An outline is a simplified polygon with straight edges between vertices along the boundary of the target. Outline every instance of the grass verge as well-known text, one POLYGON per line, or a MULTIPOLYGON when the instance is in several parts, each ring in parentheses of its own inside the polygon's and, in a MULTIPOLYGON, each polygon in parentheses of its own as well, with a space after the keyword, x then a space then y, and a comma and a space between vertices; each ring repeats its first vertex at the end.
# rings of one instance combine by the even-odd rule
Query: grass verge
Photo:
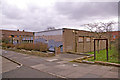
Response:
MULTIPOLYGON (((118 59, 118 49, 117 51, 116 47, 111 47, 113 48, 109 49, 108 54, 108 61, 107 61, 106 50, 100 50, 100 52, 98 54, 96 50, 96 60, 94 60, 94 57, 92 57, 84 60, 91 61, 100 61, 113 63, 119 63, 120 65, 120 61, 118 59)), ((88 52, 90 53, 85 53, 88 54, 94 54, 94 52, 88 52)))

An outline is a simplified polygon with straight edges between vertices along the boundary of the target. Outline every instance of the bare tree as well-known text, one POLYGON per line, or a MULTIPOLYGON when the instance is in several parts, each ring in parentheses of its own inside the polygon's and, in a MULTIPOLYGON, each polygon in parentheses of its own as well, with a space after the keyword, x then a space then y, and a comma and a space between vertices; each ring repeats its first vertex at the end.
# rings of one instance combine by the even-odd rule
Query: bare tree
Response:
MULTIPOLYGON (((108 36, 110 41, 111 37, 110 31, 114 30, 113 29, 113 24, 114 26, 115 22, 109 22, 107 23, 101 22, 97 23, 93 23, 87 24, 82 25, 84 26, 92 32, 95 32, 96 33, 98 38, 100 38, 104 35, 102 34, 109 33, 109 35, 108 36)), ((98 44, 97 46, 98 48, 98 52, 99 54, 99 40, 97 44, 98 44)), ((111 45, 111 40, 110 42, 110 47, 111 45)))
POLYGON ((109 40, 110 46, 110 50, 111 48, 111 42, 112 44, 111 40, 112 36, 113 26, 117 23, 115 22, 111 22, 113 21, 106 23, 102 23, 102 27, 103 27, 105 32, 107 33, 109 40))
MULTIPOLYGON (((102 30, 103 32, 101 25, 100 27, 100 23, 91 23, 90 24, 86 24, 82 25, 84 26, 92 32, 95 32, 98 38, 102 38, 101 37, 103 33, 102 30)), ((99 40, 97 43, 98 52, 99 54, 99 40)))
POLYGON ((104 27, 102 26, 102 22, 98 22, 100 23, 92 23, 82 25, 84 26, 89 30, 91 31, 89 32, 95 32, 96 33, 98 38, 101 38, 105 31, 104 27))

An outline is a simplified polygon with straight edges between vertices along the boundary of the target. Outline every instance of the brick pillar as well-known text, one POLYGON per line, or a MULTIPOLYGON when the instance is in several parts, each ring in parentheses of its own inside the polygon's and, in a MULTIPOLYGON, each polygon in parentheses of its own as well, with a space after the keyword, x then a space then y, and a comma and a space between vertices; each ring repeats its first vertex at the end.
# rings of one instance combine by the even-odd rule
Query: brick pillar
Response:
POLYGON ((57 55, 61 53, 61 48, 59 47, 55 47, 55 55, 57 55))

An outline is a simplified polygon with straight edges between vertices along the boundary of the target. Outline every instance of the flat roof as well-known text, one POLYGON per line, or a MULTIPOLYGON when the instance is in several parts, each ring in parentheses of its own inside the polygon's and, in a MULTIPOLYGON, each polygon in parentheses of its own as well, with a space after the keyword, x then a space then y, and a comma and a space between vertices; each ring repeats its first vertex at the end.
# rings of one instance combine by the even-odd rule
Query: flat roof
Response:
POLYGON ((53 30, 47 30, 38 32, 34 32, 37 33, 47 32, 52 31, 62 30, 64 29, 55 29, 53 30))
MULTIPOLYGON (((10 30, 0 29, 0 31, 6 31, 17 32, 17 30, 10 30)), ((30 33, 34 33, 32 32, 28 31, 30 32, 26 31, 20 31, 19 29, 19 32, 23 32, 30 33)))

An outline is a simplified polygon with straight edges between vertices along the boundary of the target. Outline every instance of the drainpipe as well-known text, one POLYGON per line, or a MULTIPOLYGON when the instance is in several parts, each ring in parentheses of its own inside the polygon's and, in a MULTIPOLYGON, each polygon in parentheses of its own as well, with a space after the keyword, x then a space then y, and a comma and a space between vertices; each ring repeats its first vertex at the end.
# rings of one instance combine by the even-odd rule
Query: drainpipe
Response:
POLYGON ((34 48, 34 36, 35 32, 33 32, 33 50, 34 48))
POLYGON ((75 33, 75 52, 77 52, 77 34, 76 36, 77 32, 76 30, 75 33))
POLYGON ((76 36, 76 32, 75 34, 75 52, 77 52, 77 45, 76 36))
POLYGON ((83 53, 84 51, 84 43, 85 39, 84 41, 84 35, 83 38, 83 53))

